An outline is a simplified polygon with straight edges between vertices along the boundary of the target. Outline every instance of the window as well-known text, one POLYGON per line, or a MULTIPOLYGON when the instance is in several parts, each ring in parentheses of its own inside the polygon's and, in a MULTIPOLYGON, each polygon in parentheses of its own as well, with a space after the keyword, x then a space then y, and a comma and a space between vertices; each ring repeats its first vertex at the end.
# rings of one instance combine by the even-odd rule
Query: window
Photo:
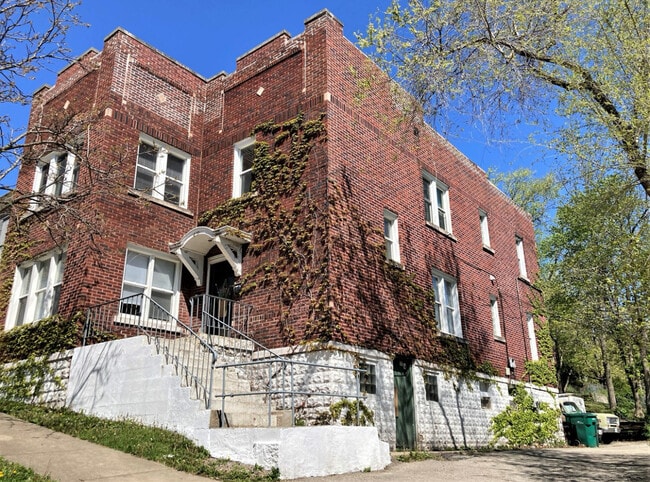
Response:
POLYGON ((376 394, 377 389, 376 380, 376 369, 375 365, 365 362, 360 362, 359 368, 364 371, 360 372, 360 392, 368 394, 376 394))
POLYGON ((491 409, 491 397, 489 392, 491 384, 489 381, 483 380, 479 380, 479 387, 481 398, 481 407, 484 409, 491 409))
POLYGON ((187 187, 189 176, 189 155, 170 147, 157 144, 154 140, 147 137, 141 140, 138 151, 134 188, 147 194, 156 199, 162 200, 181 207, 187 207, 187 187))
POLYGON ((37 164, 32 191, 40 195, 34 197, 32 207, 36 208, 40 205, 45 202, 47 198, 55 198, 70 193, 75 189, 78 178, 79 166, 74 155, 66 152, 53 152, 41 159, 37 164))
POLYGON ((12 292, 12 297, 6 329, 39 320, 57 313, 63 272, 64 257, 62 253, 56 252, 39 259, 30 261, 22 264, 16 270, 12 292))
POLYGON ((518 261, 519 269, 519 273, 522 278, 527 279, 527 274, 525 258, 524 252, 524 248, 523 239, 519 237, 516 237, 516 249, 518 261))
POLYGON ((483 246, 489 248, 490 246, 490 241, 488 225, 488 217, 486 212, 479 210, 479 217, 481 233, 482 241, 483 246))
POLYGON ((254 149, 255 137, 250 137, 235 144, 234 149, 234 162, 233 193, 233 197, 239 197, 244 194, 252 191, 252 185, 254 178, 253 166, 254 154, 254 149))
POLYGON ((435 226, 447 232, 451 233, 451 220, 448 193, 448 187, 427 173, 423 173, 423 188, 424 198, 425 218, 426 222, 435 226))
POLYGON ((529 343, 531 355, 531 360, 536 362, 539 358, 538 355, 536 338, 535 329, 535 323, 533 315, 527 312, 527 320, 529 343))
POLYGON ((436 374, 425 373, 425 385, 426 401, 434 401, 439 402, 438 383, 438 378, 436 374))
POLYGON ((7 232, 9 223, 9 216, 1 216, 0 219, 0 258, 4 246, 7 232))
POLYGON ((434 270, 433 275, 433 288, 435 299, 435 314, 439 329, 444 333, 450 334, 458 337, 462 337, 462 332, 456 279, 434 270))
POLYGON ((166 256, 162 253, 157 253, 129 248, 127 251, 123 278, 122 293, 122 298, 132 297, 122 302, 120 311, 124 314, 139 316, 146 313, 148 318, 155 319, 165 319, 167 314, 176 315, 177 309, 177 297, 180 274, 179 263, 170 256, 166 256))
POLYGON ((384 235, 386 251, 386 260, 393 261, 396 263, 400 263, 400 257, 397 214, 387 210, 384 210, 384 235))
POLYGON ((500 317, 499 313, 498 298, 495 296, 490 296, 490 300, 491 316, 492 320, 494 337, 498 339, 503 339, 502 334, 500 317))

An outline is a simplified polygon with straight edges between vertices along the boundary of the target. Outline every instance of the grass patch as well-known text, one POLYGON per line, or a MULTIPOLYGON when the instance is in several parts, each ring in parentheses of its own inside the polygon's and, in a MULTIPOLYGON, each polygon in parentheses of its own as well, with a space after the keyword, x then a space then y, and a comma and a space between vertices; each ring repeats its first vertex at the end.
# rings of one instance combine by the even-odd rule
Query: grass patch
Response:
POLYGON ((398 461, 403 462, 413 462, 427 460, 441 460, 442 458, 439 454, 430 452, 422 451, 410 451, 407 453, 401 454, 396 457, 398 461))
POLYGON ((131 454, 138 457, 158 462, 178 470, 194 474, 226 481, 266 481, 279 479, 278 469, 267 471, 258 466, 251 467, 224 459, 213 459, 205 448, 198 446, 182 435, 159 428, 145 426, 139 423, 127 420, 121 421, 114 421, 81 414, 67 409, 56 409, 10 401, 0 399, 0 411, 32 423, 85 440, 131 454))
POLYGON ((28 468, 18 464, 9 461, 2 457, 0 457, 0 481, 5 482, 45 482, 54 480, 49 477, 40 475, 28 468))

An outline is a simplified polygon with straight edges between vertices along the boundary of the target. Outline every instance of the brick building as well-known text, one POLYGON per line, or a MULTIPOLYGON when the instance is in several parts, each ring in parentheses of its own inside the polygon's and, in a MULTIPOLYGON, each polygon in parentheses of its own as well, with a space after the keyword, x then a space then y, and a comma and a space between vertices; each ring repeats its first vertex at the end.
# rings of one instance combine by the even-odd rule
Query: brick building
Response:
MULTIPOLYGON (((245 332, 262 345, 290 356, 306 356, 323 362, 340 353, 347 362, 367 369, 360 383, 382 438, 397 447, 481 445, 489 441, 488 420, 508 404, 507 386, 513 381, 525 381, 524 363, 538 358, 532 302, 538 295, 532 283, 537 272, 533 227, 529 217, 488 181, 485 173, 425 124, 403 112, 404 94, 392 88, 366 56, 344 37, 341 23, 326 10, 305 21, 305 32, 293 37, 284 31, 238 58, 235 72, 205 79, 119 28, 107 37, 102 52, 90 50, 59 74, 55 86, 42 88, 33 98, 31 125, 66 122, 77 127, 76 144, 39 153, 23 163, 15 190, 33 196, 12 239, 26 242, 3 257, 5 278, 14 282, 3 293, 7 313, 3 320, 5 330, 57 313, 66 314, 112 300, 133 296, 132 301, 121 305, 121 314, 143 313, 155 304, 179 321, 192 325, 195 296, 232 299, 252 309, 245 332)), ((115 319, 114 332, 129 334, 130 324, 115 319)), ((530 385, 540 399, 547 392, 530 385)))

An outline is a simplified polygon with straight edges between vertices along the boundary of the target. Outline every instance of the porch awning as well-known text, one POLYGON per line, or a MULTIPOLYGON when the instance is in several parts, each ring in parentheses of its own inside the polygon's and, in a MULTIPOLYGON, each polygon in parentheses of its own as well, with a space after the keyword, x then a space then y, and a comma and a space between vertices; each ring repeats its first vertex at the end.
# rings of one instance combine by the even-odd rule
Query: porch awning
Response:
POLYGON ((178 257, 194 278, 197 286, 201 286, 204 278, 204 257, 213 246, 217 245, 232 268, 235 276, 242 276, 242 251, 243 245, 249 243, 252 238, 251 234, 226 225, 215 229, 204 226, 196 227, 189 231, 177 242, 169 244, 170 252, 178 257))

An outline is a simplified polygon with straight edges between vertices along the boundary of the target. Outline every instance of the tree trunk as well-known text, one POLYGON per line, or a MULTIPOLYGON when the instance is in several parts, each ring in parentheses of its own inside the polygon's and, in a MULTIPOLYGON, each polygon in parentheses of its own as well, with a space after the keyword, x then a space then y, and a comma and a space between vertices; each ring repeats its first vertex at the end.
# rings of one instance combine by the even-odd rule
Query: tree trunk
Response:
MULTIPOLYGON (((611 367, 607 350, 605 337, 601 335, 599 338, 599 342, 602 359, 604 374, 605 383, 607 391, 609 406, 611 411, 615 411, 617 407, 616 394, 614 388, 613 379, 611 371, 611 367)), ((646 395, 646 399, 648 398, 646 395)))
POLYGON ((650 421, 650 363, 648 360, 648 332, 646 328, 642 328, 639 346, 639 350, 640 354, 644 387, 645 391, 645 405, 646 419, 650 421))

